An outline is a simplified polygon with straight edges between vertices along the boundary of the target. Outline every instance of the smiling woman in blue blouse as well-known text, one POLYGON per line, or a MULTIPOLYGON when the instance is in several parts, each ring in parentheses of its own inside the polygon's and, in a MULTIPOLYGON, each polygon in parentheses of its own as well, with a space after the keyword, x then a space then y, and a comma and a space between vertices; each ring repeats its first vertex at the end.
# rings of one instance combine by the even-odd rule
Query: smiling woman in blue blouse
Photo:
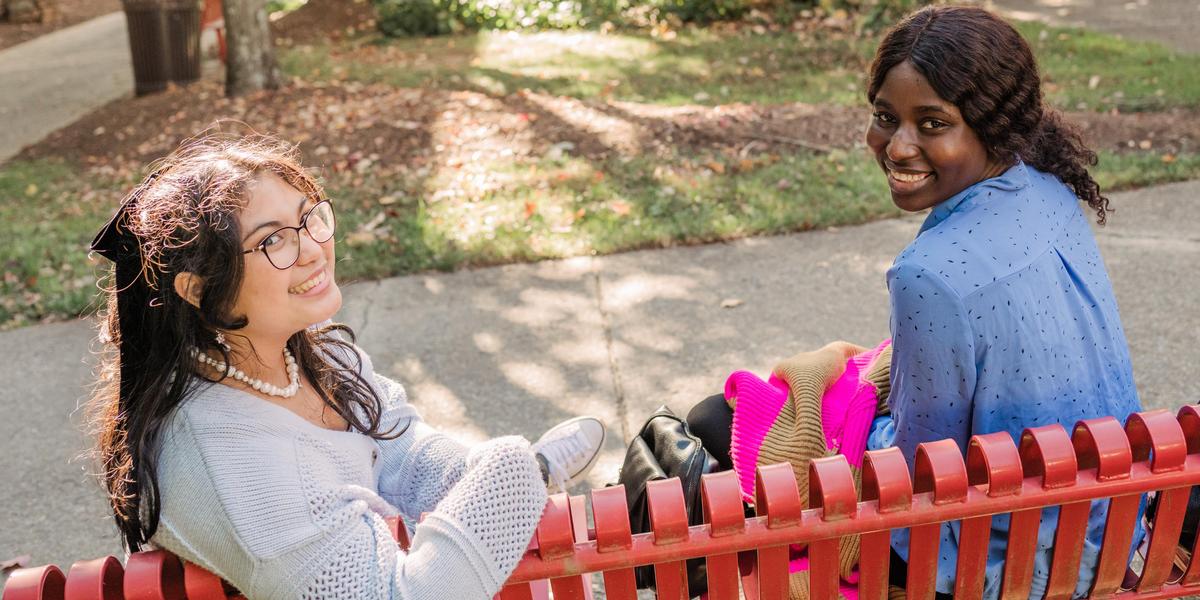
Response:
MULTIPOLYGON (((950 437, 964 449, 971 435, 1007 431, 1017 439, 1024 428, 1059 423, 1069 428, 1078 420, 1140 411, 1128 349, 1108 275, 1080 202, 1084 201, 1104 224, 1109 204, 1086 169, 1096 160, 1075 129, 1043 104, 1037 67, 1028 45, 1010 25, 980 8, 938 6, 915 12, 887 33, 871 67, 868 92, 873 114, 865 140, 886 175, 894 203, 908 212, 932 209, 915 240, 897 257, 887 276, 891 305, 891 332, 894 346, 889 403, 894 421, 894 440, 911 464, 918 443, 950 437)), ((1085 595, 1092 582, 1107 506, 1098 502, 1092 510, 1076 594, 1085 595)), ((996 517, 987 569, 985 598, 998 596, 1008 518, 996 517)), ((937 583, 938 593, 953 593, 958 525, 943 527, 937 583)), ((1057 514, 1047 510, 1040 532, 1032 598, 1044 593, 1057 514)), ((907 529, 895 533, 893 543, 901 569, 908 554, 907 529)), ((873 436, 873 446, 891 435, 873 436)))

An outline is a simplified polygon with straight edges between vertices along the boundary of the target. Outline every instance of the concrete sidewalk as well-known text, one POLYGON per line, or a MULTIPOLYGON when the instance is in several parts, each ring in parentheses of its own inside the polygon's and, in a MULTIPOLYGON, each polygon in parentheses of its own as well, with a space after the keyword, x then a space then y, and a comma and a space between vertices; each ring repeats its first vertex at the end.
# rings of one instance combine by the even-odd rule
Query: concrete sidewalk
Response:
POLYGON ((0 164, 14 155, 22 148, 37 142, 50 133, 73 122, 110 101, 133 93, 133 76, 125 16, 120 11, 51 33, 0 52, 0 164))
MULTIPOLYGON (((665 403, 678 412, 721 388, 727 374, 739 368, 765 374, 779 358, 840 338, 868 345, 888 335, 888 313, 884 274, 891 261, 916 233, 920 218, 907 218, 842 229, 749 240, 733 243, 389 279, 345 287, 347 301, 340 317, 355 329, 378 370, 405 383, 415 404, 432 424, 470 441, 512 432, 534 438, 557 421, 578 414, 596 414, 611 425, 610 441, 591 483, 615 480, 625 441, 655 407, 665 403), (729 298, 742 301, 736 308, 721 308, 729 298)), ((119 550, 102 498, 73 459, 85 448, 74 410, 90 384, 92 323, 83 321, 22 329, 0 334, 0 458, 0 504, 4 515, 0 533, 0 558, 31 553, 34 564, 70 562, 119 550)), ((1139 389, 1146 407, 1172 408, 1200 400, 1200 384, 1194 375, 1200 354, 1195 342, 1200 325, 1200 237, 1190 225, 1200 205, 1200 181, 1113 195, 1116 212, 1098 237, 1114 282, 1131 347, 1139 389)))

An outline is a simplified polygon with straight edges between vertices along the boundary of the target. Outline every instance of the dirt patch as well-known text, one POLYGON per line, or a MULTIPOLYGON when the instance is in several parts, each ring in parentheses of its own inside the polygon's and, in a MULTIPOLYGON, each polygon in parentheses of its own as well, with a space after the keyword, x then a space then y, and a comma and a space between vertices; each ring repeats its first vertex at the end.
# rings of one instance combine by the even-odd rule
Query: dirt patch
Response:
POLYGON ((121 10, 120 0, 55 0, 56 10, 48 22, 33 24, 15 24, 0 20, 0 49, 4 49, 61 29, 113 12, 121 10))
MULTIPOLYGON (((363 159, 388 174, 426 167, 541 156, 554 149, 598 161, 612 157, 693 155, 711 152, 748 154, 847 149, 860 145, 867 114, 862 109, 808 104, 696 106, 667 107, 639 103, 588 101, 528 92, 496 97, 477 92, 394 88, 386 85, 293 83, 279 90, 233 99, 224 98, 219 80, 211 79, 147 97, 117 100, 25 149, 20 158, 63 157, 100 170, 135 170, 173 150, 180 142, 222 119, 232 119, 300 144, 308 164, 339 170, 361 168, 363 159)), ((1070 113, 1094 149, 1175 153, 1200 150, 1200 112, 1173 111, 1168 113, 1120 114, 1070 113)))
POLYGON ((277 43, 285 45, 301 43, 305 44, 337 41, 375 28, 376 12, 370 0, 311 0, 301 7, 272 23, 272 27, 277 43))
POLYGON ((1068 113, 1068 118, 1079 126, 1087 142, 1096 150, 1109 150, 1121 152, 1140 150, 1153 150, 1166 154, 1200 151, 1200 111, 1175 109, 1164 112, 1115 114, 1068 113))

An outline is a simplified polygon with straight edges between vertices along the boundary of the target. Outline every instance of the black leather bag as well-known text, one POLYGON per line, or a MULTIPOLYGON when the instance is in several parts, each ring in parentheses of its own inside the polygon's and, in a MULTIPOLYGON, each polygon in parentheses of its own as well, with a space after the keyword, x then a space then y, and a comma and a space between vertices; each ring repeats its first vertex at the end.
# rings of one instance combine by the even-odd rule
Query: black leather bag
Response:
MULTIPOLYGON (((700 485, 702 475, 720 470, 718 461, 703 448, 701 440, 690 432, 685 421, 677 416, 667 406, 662 406, 650 417, 630 443, 619 477, 619 483, 624 485, 630 514, 632 533, 650 532, 650 525, 646 493, 648 482, 676 477, 681 481, 689 525, 700 524, 703 520, 700 485)), ((705 560, 701 558, 686 561, 690 596, 695 597, 707 591, 705 560)), ((653 568, 648 566, 635 569, 635 578, 638 589, 655 588, 653 568)))

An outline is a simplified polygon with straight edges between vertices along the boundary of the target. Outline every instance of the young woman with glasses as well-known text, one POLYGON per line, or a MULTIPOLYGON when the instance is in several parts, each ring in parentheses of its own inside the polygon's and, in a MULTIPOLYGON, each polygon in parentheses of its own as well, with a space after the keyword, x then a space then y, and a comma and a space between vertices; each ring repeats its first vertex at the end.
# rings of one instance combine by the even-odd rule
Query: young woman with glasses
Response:
POLYGON ((547 486, 558 490, 581 478, 595 461, 605 429, 594 417, 578 417, 552 429, 533 445, 518 437, 502 437, 469 448, 423 423, 399 384, 376 372, 346 326, 330 322, 343 301, 335 277, 336 211, 316 180, 298 164, 293 148, 274 139, 208 136, 188 143, 163 161, 132 191, 93 242, 93 250, 114 262, 99 336, 106 348, 101 379, 92 403, 101 473, 123 541, 130 551, 160 546, 217 574, 251 598, 492 598, 525 552, 546 502, 547 486), (399 551, 383 519, 400 514, 415 535, 409 552, 399 551))

